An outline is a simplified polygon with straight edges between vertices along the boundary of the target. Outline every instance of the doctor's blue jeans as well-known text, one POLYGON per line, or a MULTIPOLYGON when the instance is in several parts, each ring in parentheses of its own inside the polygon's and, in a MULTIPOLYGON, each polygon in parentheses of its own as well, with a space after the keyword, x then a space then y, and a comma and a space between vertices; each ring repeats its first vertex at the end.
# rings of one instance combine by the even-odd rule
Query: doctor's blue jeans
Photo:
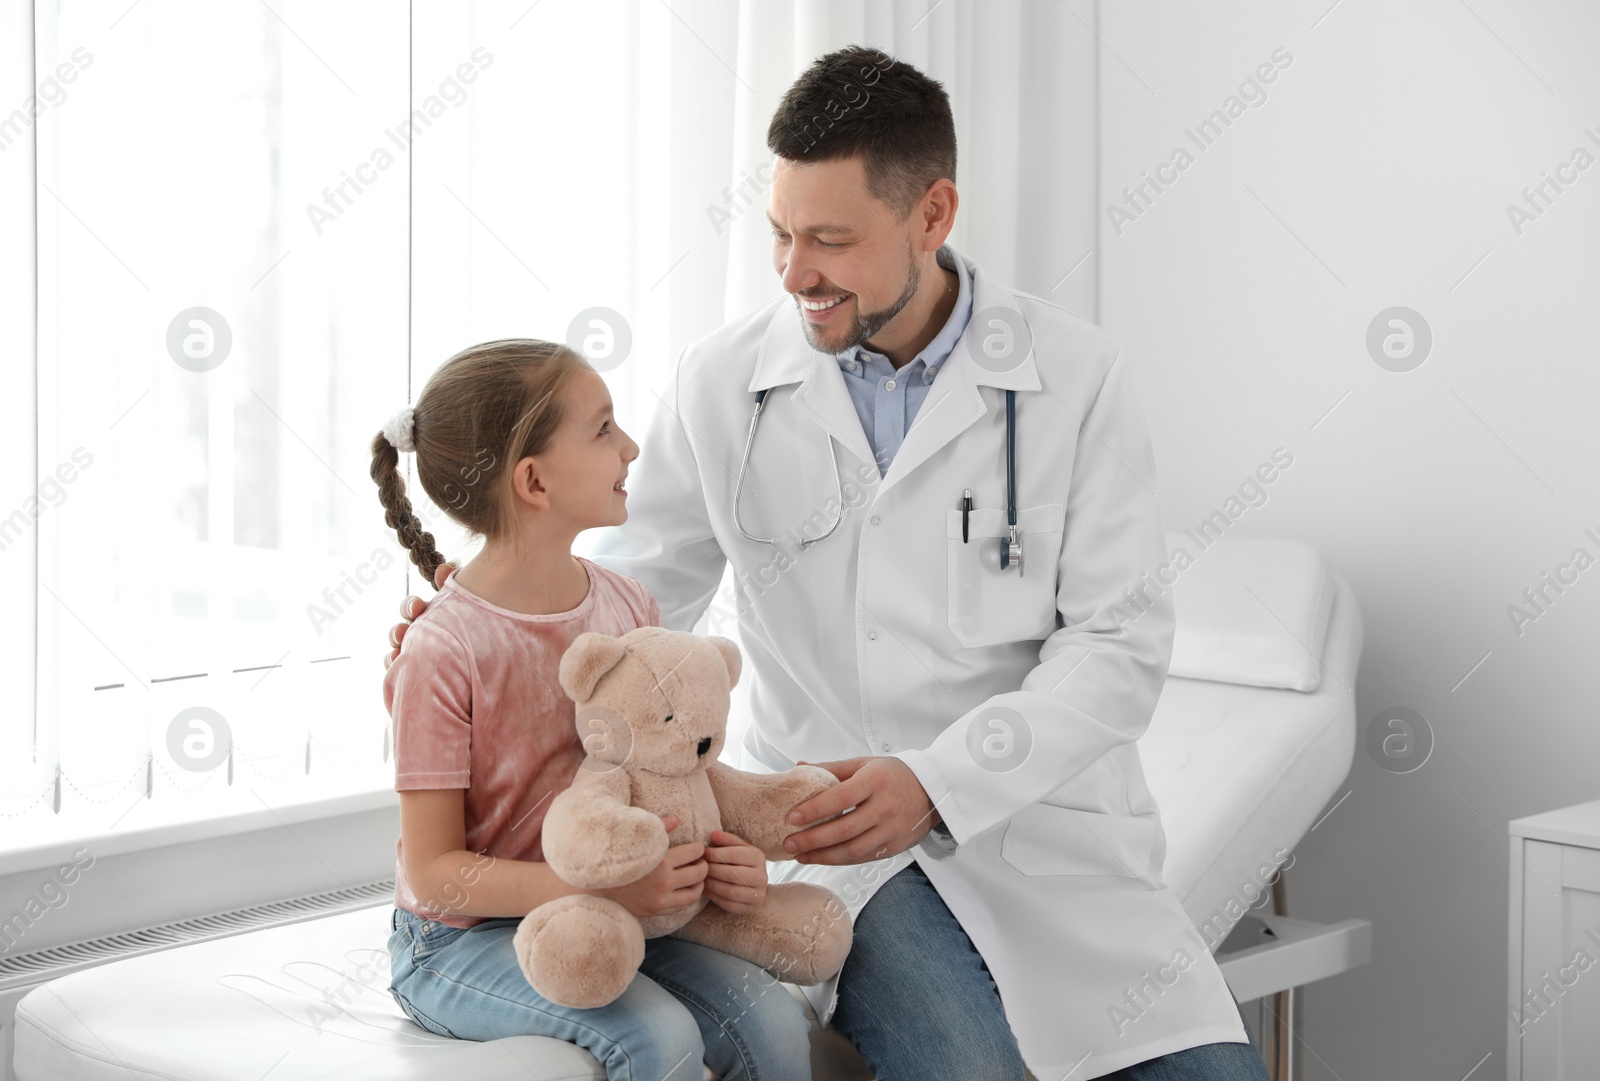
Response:
MULTIPOLYGON (((852 946, 839 980, 839 997, 830 1025, 851 1041, 879 1081, 1023 1081, 1024 1066, 995 985, 981 956, 915 861, 888 879, 866 903, 855 921, 852 946)), ((1268 1075, 1252 1036, 1250 1044, 1220 1043, 1199 1046, 1131 1066, 1104 1076, 1110 1081, 1267 1081, 1268 1075)))

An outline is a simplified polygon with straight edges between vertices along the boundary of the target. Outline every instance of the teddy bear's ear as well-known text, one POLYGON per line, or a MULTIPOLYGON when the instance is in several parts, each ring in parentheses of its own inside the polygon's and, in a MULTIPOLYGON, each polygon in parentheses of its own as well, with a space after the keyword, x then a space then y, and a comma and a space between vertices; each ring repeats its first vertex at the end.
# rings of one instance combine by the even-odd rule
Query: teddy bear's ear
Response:
POLYGON ((717 636, 707 636, 707 640, 721 653, 729 672, 729 684, 730 688, 736 685, 742 670, 742 659, 737 644, 728 638, 717 636))
POLYGON ((558 679, 565 692, 576 702, 583 702, 591 697, 600 678, 617 665, 625 655, 626 649, 619 638, 595 632, 584 632, 576 637, 563 655, 558 669, 558 679))

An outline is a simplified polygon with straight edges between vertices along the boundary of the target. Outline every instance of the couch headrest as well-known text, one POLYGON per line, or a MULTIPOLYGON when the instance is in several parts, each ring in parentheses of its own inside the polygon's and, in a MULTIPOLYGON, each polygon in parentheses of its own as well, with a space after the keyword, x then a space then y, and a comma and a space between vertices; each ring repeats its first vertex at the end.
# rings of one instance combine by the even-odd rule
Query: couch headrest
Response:
POLYGON ((1304 541, 1281 537, 1224 537, 1203 548, 1189 531, 1167 531, 1168 576, 1178 575, 1173 585, 1176 626, 1169 676, 1313 692, 1321 684, 1321 660, 1335 592, 1333 575, 1320 551, 1304 541))

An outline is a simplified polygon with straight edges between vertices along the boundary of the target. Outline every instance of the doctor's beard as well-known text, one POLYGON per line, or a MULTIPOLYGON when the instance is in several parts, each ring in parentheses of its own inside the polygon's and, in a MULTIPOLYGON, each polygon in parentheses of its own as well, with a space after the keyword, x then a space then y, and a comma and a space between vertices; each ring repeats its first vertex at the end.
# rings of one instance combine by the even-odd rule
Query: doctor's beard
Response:
MULTIPOLYGON (((802 310, 802 322, 807 338, 814 349, 835 354, 845 352, 865 344, 908 305, 920 286, 921 270, 919 262, 914 258, 909 261, 907 285, 901 295, 887 308, 872 313, 862 313, 858 303, 856 319, 837 344, 830 343, 822 335, 826 332, 805 320, 802 310)), ((796 302, 800 306, 800 299, 797 295, 796 302)))

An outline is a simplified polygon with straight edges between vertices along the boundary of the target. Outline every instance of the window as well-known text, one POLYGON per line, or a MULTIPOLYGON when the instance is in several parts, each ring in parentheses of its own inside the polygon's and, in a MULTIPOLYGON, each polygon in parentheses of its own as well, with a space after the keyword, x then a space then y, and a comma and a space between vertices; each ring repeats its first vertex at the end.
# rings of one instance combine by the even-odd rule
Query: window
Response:
POLYGON ((383 636, 407 587, 404 554, 384 525, 367 468, 370 436, 408 397, 407 314, 409 31, 405 6, 330 7, 305 0, 277 0, 271 5, 150 2, 131 9, 40 3, 35 28, 35 98, 0 122, 0 141, 36 140, 38 280, 36 493, 0 525, 0 545, 22 549, 33 530, 37 563, 37 710, 7 715, 0 774, 11 845, 48 809, 89 835, 163 816, 198 817, 392 785, 386 714, 378 692, 383 636))
MULTIPOLYGON (((37 280, 37 356, 0 403, 0 477, 13 497, 0 507, 0 566, 20 588, 0 675, 19 691, 0 721, 0 851, 356 794, 393 790, 391 734, 380 691, 385 634, 403 594, 424 590, 383 516, 369 473, 371 437, 449 355, 474 342, 517 335, 565 340, 598 308, 622 317, 631 355, 592 358, 611 384, 619 422, 640 439, 673 356, 673 312, 681 345, 721 319, 717 290, 695 276, 699 263, 721 268, 726 241, 703 209, 724 199, 728 154, 671 148, 670 12, 627 5, 325 5, 303 0, 247 5, 151 0, 114 12, 43 0, 0 99, 0 163, 6 243, 0 246, 6 355, 28 356, 37 280), (666 177, 675 164, 704 173, 674 226, 666 177), (592 74, 599 51, 627 59, 605 80, 592 74)), ((472 554, 459 531, 411 485, 412 499, 448 557, 472 554)), ((691 85, 733 82, 695 62, 675 75, 691 85)), ((698 110, 679 125, 722 147, 698 110)))

